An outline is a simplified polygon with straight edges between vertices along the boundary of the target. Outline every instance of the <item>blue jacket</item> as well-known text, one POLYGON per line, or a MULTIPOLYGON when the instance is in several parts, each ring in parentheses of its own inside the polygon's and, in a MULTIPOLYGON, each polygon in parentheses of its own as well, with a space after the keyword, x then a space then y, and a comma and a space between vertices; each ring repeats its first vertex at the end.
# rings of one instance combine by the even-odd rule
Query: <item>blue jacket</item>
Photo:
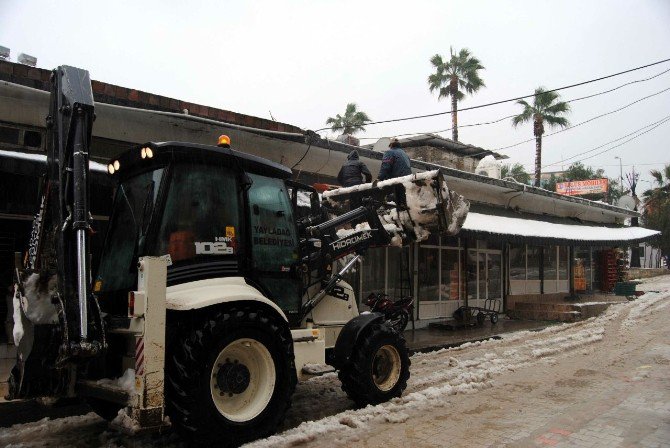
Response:
POLYGON ((379 180, 384 180, 404 176, 411 174, 410 160, 406 153, 400 148, 391 148, 384 153, 380 170, 378 177, 379 180))

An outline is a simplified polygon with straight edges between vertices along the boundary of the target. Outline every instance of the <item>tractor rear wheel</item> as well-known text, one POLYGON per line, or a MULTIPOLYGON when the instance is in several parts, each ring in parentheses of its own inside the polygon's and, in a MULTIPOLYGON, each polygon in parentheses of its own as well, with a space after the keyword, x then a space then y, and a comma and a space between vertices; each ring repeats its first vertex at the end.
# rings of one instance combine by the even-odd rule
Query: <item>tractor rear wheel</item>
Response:
POLYGON ((214 443, 218 446, 234 446, 273 434, 288 410, 297 380, 291 335, 285 322, 266 311, 247 306, 231 308, 202 319, 199 324, 193 324, 188 332, 175 339, 166 365, 166 410, 176 428, 194 443, 205 445, 214 443))
POLYGON ((409 369, 410 363, 409 354, 405 340, 402 335, 392 329, 388 323, 372 324, 358 340, 349 361, 341 368, 338 374, 344 392, 360 407, 370 404, 378 404, 400 396, 405 389, 410 375, 409 369))

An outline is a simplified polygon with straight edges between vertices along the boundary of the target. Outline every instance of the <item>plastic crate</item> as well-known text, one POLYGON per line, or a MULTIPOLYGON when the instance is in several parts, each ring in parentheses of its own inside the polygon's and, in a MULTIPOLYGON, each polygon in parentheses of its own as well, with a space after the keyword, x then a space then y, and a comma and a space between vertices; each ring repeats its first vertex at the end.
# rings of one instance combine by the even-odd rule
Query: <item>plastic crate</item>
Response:
POLYGON ((630 282, 618 282, 615 284, 614 291, 615 295, 624 296, 634 296, 636 292, 636 283, 630 282))

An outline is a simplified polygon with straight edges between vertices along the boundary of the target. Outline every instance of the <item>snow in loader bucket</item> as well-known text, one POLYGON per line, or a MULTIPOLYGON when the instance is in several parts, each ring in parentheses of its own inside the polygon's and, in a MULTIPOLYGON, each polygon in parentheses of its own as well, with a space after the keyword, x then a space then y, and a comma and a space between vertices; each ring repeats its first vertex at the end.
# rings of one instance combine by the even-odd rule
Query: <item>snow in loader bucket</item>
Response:
MULTIPOLYGON (((454 235, 460 231, 469 210, 469 202, 461 195, 449 189, 443 176, 439 170, 434 170, 382 181, 326 191, 323 195, 324 204, 338 213, 345 212, 367 202, 379 205, 377 212, 385 230, 392 236, 392 244, 400 246, 408 240, 422 241, 428 238, 431 233, 454 235)), ((364 229, 339 230, 338 238, 347 232, 356 232, 364 229)))

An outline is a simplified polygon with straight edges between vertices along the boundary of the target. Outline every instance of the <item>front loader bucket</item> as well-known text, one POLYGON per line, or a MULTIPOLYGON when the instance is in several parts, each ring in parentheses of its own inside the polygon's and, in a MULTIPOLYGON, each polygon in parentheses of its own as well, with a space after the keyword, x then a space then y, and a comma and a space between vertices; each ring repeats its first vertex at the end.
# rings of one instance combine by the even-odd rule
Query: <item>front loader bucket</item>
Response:
POLYGON ((367 202, 376 206, 377 213, 386 231, 393 236, 399 236, 402 240, 423 241, 432 233, 455 235, 460 231, 469 210, 469 203, 464 197, 449 189, 443 176, 439 170, 435 170, 382 181, 327 191, 323 193, 324 205, 338 214, 349 210, 367 202))

